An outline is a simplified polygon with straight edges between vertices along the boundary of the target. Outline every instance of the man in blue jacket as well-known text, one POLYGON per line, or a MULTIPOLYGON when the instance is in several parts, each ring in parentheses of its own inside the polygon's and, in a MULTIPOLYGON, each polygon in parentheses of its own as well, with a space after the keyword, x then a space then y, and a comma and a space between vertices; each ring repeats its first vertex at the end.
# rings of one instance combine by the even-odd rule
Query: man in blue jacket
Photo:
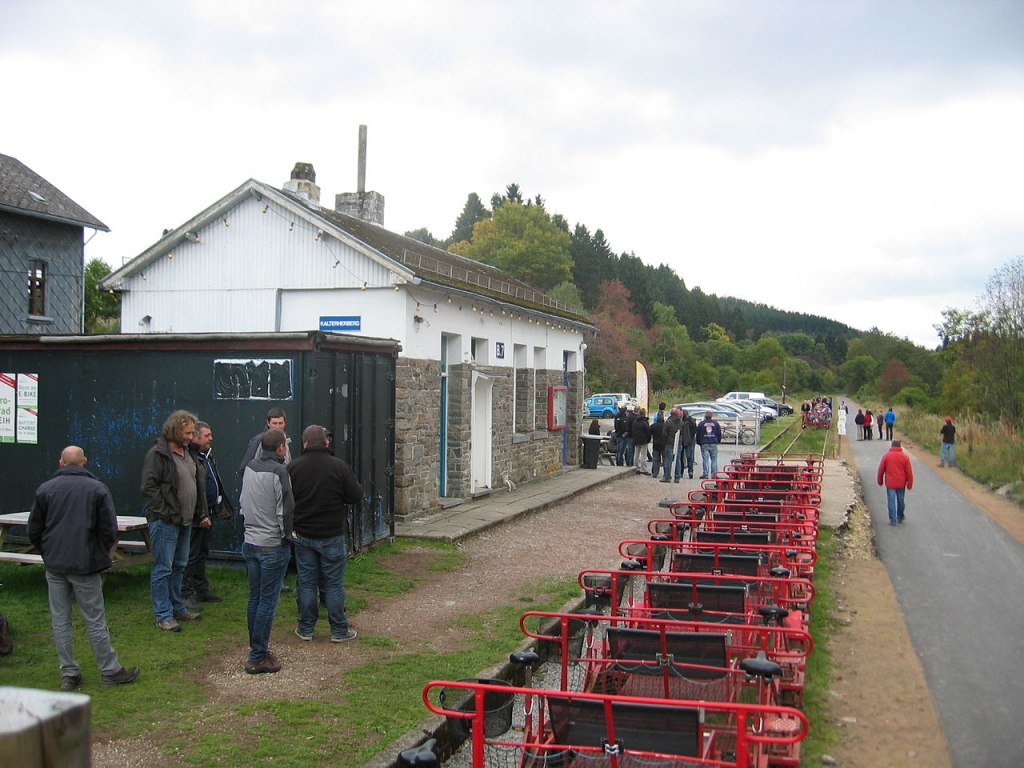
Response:
POLYGON ((701 479, 705 479, 718 472, 718 446, 721 441, 721 429, 719 423, 713 419, 712 411, 706 411, 704 419, 697 426, 696 442, 701 446, 702 464, 702 472, 701 479))
POLYGON ((140 674, 139 667, 124 668, 111 645, 105 615, 101 573, 112 566, 110 550, 116 542, 118 529, 115 508, 109 489, 85 468, 87 460, 81 447, 69 446, 62 451, 57 473, 37 489, 28 523, 28 534, 31 542, 42 554, 48 588, 52 628, 62 676, 61 691, 73 691, 84 683, 80 668, 74 656, 72 633, 72 601, 77 603, 84 620, 90 645, 101 674, 101 686, 110 687, 134 682, 140 674))

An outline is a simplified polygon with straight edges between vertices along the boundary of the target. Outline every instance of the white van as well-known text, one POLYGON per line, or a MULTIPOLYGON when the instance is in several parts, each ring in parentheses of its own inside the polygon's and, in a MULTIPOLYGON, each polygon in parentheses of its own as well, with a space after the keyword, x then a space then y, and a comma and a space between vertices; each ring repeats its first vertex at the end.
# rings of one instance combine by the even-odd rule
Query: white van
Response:
POLYGON ((766 396, 763 392, 745 391, 732 391, 717 399, 718 401, 727 402, 725 401, 733 400, 757 398, 765 398, 766 396))

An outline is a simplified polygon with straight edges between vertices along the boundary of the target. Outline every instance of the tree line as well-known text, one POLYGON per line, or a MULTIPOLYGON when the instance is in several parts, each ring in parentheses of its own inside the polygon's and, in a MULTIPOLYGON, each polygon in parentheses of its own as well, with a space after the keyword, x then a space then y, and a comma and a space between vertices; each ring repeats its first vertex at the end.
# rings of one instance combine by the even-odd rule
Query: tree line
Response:
POLYGON ((571 227, 561 214, 548 214, 542 197, 527 198, 517 184, 509 184, 504 193, 492 195, 489 209, 475 192, 470 194, 448 237, 439 241, 424 228, 405 235, 499 267, 561 300, 580 306, 591 316, 600 333, 587 350, 587 380, 590 391, 632 391, 636 359, 647 365, 653 391, 710 397, 732 389, 769 391, 773 396, 843 391, 854 397, 878 399, 935 413, 968 413, 1024 427, 1024 258, 1018 258, 992 276, 977 310, 946 309, 936 330, 943 343, 932 351, 875 328, 859 330, 827 318, 779 309, 765 304, 705 293, 698 285, 690 287, 667 265, 650 266, 631 252, 615 253, 599 227, 592 232, 582 222, 571 227))
MULTIPOLYGON (((974 309, 946 308, 935 328, 941 343, 932 351, 874 328, 862 331, 830 319, 703 292, 699 286, 689 287, 668 265, 648 266, 632 252, 615 253, 599 227, 592 232, 581 222, 572 227, 560 214, 548 214, 543 197, 525 198, 517 184, 509 184, 504 193, 492 195, 489 209, 475 192, 470 194, 448 237, 438 240, 425 228, 404 233, 413 239, 497 266, 555 298, 580 307, 598 327, 598 335, 587 351, 587 384, 589 391, 633 391, 636 359, 648 366, 652 390, 685 398, 717 395, 730 390, 759 390, 776 397, 836 392, 937 413, 970 414, 1018 428, 1024 427, 1024 257, 1017 257, 993 274, 974 309)), ((98 283, 112 270, 96 258, 85 266, 85 333, 118 332, 119 296, 98 289, 98 283)))

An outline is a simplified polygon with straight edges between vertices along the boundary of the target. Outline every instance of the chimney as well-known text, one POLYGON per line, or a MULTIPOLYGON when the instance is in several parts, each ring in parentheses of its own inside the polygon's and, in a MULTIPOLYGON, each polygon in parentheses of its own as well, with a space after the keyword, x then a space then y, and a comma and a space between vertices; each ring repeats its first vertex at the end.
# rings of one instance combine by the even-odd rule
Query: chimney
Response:
POLYGON ((318 207, 320 202, 320 187, 315 183, 316 175, 312 163, 297 162, 292 170, 290 180, 283 185, 283 190, 318 207))
POLYGON ((378 193, 371 191, 367 192, 365 188, 366 164, 367 130, 366 125, 360 125, 359 130, 357 192, 353 193, 340 193, 335 196, 335 210, 373 224, 383 225, 384 211, 384 197, 378 193))

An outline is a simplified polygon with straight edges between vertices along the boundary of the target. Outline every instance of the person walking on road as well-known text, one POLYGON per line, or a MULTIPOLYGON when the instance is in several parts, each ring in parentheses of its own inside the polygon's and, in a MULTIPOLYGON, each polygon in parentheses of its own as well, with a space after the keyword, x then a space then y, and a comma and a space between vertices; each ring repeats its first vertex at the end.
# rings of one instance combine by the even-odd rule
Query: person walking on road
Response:
POLYGON ((946 416, 944 425, 940 430, 941 439, 940 456, 940 467, 948 466, 953 468, 955 461, 955 441, 956 429, 952 422, 952 417, 946 416))
POLYGON ((37 489, 28 522, 29 540, 42 553, 48 590, 53 635, 61 672, 60 691, 72 691, 83 685, 83 676, 74 655, 72 625, 72 603, 77 603, 84 620, 90 646, 101 675, 101 686, 111 687, 134 682, 140 675, 139 667, 123 668, 111 643, 106 619, 101 573, 112 566, 110 551, 117 541, 118 525, 114 503, 108 487, 86 469, 87 460, 81 447, 69 446, 62 451, 57 473, 37 489))
POLYGON ((886 435, 884 439, 892 441, 893 437, 893 429, 896 419, 896 415, 890 406, 884 416, 885 431, 886 435))
POLYGON ((876 480, 878 485, 886 487, 889 519, 890 526, 904 523, 905 501, 905 491, 913 488, 914 478, 910 457, 903 451, 900 440, 893 440, 890 448, 883 456, 878 467, 876 480))

